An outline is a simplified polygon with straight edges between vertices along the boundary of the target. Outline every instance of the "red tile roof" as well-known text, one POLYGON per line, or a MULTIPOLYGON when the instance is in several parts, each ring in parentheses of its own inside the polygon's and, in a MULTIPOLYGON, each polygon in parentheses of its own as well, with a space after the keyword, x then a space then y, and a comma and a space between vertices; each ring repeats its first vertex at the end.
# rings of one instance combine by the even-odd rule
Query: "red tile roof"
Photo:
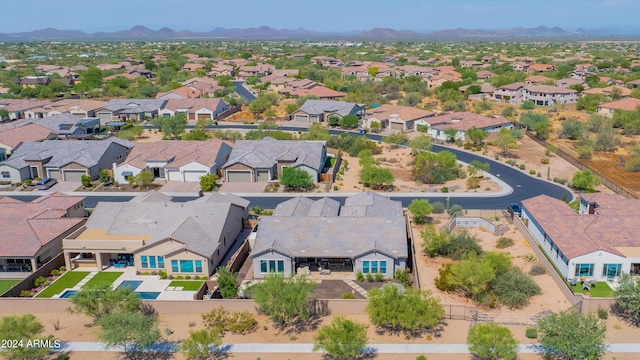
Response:
POLYGON ((75 229, 79 228, 85 221, 85 219, 79 218, 62 218, 60 219, 23 219, 19 220, 11 219, 0 219, 0 227, 2 230, 2 241, 0 241, 0 255, 8 257, 31 257, 36 255, 43 246, 75 229))
POLYGON ((455 113, 447 114, 434 117, 428 120, 432 128, 443 130, 448 128, 452 128, 459 131, 465 131, 470 128, 475 127, 479 129, 483 129, 491 127, 498 126, 510 123, 510 121, 503 117, 490 117, 479 114, 476 114, 468 112, 457 112, 455 113))
POLYGON ((34 123, 33 123, 22 126, 4 130, 0 130, 0 143, 15 149, 20 144, 24 142, 37 142, 45 140, 56 134, 51 129, 34 123))
POLYGON ((634 110, 640 105, 640 99, 632 98, 626 98, 607 103, 600 105, 600 108, 625 110, 629 111, 634 110))

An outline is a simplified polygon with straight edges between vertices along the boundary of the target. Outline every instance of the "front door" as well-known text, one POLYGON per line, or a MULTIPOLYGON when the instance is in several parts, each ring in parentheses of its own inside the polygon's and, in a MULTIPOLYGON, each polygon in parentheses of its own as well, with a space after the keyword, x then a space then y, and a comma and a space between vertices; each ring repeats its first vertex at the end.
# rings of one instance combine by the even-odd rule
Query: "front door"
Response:
POLYGON ((153 174, 154 178, 156 178, 160 177, 160 169, 158 168, 153 168, 153 174))

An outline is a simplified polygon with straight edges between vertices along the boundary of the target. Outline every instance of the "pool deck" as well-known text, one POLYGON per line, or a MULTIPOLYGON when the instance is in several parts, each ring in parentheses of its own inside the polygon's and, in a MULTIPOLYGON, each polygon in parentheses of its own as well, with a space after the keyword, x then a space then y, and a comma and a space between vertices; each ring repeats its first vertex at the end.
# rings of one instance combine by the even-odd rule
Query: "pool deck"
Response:
MULTIPOLYGON (((154 300, 193 300, 196 291, 182 291, 182 287, 170 287, 169 285, 174 279, 161 279, 156 275, 136 275, 136 271, 134 267, 129 267, 125 268, 109 268, 103 271, 116 271, 124 273, 111 285, 116 289, 123 281, 143 281, 135 290, 137 292, 158 292, 161 294, 154 300)), ((90 275, 97 273, 97 269, 78 268, 77 271, 91 271, 91 274, 76 286, 72 288, 63 290, 60 294, 52 296, 57 299, 68 290, 80 290, 82 286, 93 276, 90 275)))

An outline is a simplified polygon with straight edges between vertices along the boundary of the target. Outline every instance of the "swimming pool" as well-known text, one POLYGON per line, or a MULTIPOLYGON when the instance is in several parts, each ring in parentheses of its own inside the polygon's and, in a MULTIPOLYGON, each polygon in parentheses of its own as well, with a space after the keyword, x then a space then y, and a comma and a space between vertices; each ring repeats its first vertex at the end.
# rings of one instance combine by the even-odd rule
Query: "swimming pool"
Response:
MULTIPOLYGON (((136 294, 140 297, 141 300, 155 300, 160 294, 160 292, 133 292, 136 294)), ((74 290, 67 290, 59 297, 62 298, 69 298, 73 297, 77 295, 78 291, 74 290)))
POLYGON ((128 280, 124 280, 118 287, 119 288, 130 287, 132 291, 134 291, 141 285, 143 281, 128 280))

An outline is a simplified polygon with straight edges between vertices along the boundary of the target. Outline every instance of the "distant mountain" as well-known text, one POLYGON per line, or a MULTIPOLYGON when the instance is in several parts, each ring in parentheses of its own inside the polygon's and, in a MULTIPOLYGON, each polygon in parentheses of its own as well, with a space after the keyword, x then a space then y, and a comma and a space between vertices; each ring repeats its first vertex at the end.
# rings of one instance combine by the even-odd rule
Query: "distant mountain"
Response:
POLYGON ((421 32, 406 30, 397 30, 385 28, 376 28, 364 31, 334 32, 319 32, 306 30, 301 28, 292 30, 286 29, 276 29, 266 26, 255 28, 240 28, 228 29, 217 27, 207 32, 198 32, 187 30, 176 31, 166 26, 156 31, 141 25, 137 25, 127 30, 89 33, 77 30, 62 30, 51 28, 19 33, 0 34, 0 41, 53 41, 57 40, 78 41, 86 40, 95 41, 135 40, 139 41, 152 40, 187 40, 192 39, 209 40, 291 40, 328 39, 386 41, 402 40, 406 41, 413 40, 468 40, 485 41, 489 40, 540 39, 606 39, 624 37, 636 37, 640 36, 640 29, 633 32, 625 31, 617 31, 607 28, 588 30, 582 29, 568 30, 558 27, 549 27, 541 26, 534 28, 525 28, 519 27, 501 30, 467 29, 463 28, 421 32))

